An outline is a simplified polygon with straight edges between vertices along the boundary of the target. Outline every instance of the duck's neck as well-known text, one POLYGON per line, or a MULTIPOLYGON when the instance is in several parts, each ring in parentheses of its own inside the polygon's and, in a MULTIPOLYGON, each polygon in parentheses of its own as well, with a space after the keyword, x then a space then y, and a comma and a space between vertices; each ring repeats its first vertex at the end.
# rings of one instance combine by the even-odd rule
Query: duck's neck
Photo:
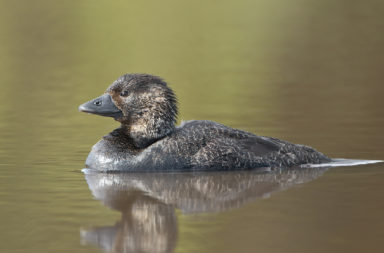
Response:
POLYGON ((159 140, 163 138, 175 130, 174 120, 161 117, 157 117, 153 115, 148 115, 148 113, 144 113, 140 115, 131 115, 128 120, 122 122, 122 127, 127 135, 133 140, 133 144, 138 148, 144 148, 159 140))

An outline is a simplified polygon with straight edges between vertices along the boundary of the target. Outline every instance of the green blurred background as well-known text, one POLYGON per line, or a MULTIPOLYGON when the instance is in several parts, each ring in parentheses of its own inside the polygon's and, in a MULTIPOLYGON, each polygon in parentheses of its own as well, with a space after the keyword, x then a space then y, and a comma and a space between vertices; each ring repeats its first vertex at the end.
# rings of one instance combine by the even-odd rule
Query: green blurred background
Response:
MULTIPOLYGON (((384 2, 380 0, 357 1, 341 0, 306 0, 172 1, 28 0, 13 1, 1 0, 0 5, 0 222, 0 252, 95 252, 95 248, 79 245, 80 226, 112 224, 119 214, 104 207, 92 198, 80 170, 91 147, 98 139, 119 125, 110 119, 78 113, 77 105, 103 93, 109 84, 124 73, 140 72, 154 74, 165 78, 178 96, 180 112, 179 120, 208 119, 245 130, 312 146, 333 157, 383 159, 384 93, 384 2)), ((382 216, 383 174, 381 165, 333 170, 301 192, 297 189, 239 210, 202 218, 179 215, 179 239, 175 252, 285 252, 290 251, 303 252, 378 251, 384 229, 382 216), (318 199, 324 205, 336 208, 325 213, 319 206, 318 199), (339 222, 337 227, 315 228, 331 222, 339 222), (274 212, 288 206, 293 210, 283 214, 274 212), (302 194, 302 201, 297 201, 295 193, 302 194), (289 206, 291 198, 296 199, 295 206, 289 206), (310 214, 301 213, 302 209, 313 210, 310 214), (336 205, 346 199, 350 200, 343 205, 336 205), (252 234, 263 235, 253 239, 252 234), (307 242, 298 245, 298 239, 307 242)))

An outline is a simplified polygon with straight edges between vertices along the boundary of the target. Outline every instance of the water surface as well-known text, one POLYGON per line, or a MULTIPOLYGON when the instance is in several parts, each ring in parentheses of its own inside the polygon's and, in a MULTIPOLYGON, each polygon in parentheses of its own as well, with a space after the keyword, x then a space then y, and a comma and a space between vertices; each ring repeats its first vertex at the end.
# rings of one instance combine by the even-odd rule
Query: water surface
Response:
MULTIPOLYGON (((288 188, 268 183, 261 196, 252 186, 258 186, 255 175, 220 174, 216 177, 189 175, 202 183, 199 198, 192 194, 197 192, 187 188, 199 212, 192 212, 178 202, 189 199, 183 196, 167 199, 159 195, 164 189, 151 190, 152 196, 142 190, 122 194, 138 201, 137 210, 147 210, 153 213, 136 212, 134 217, 149 218, 136 220, 156 223, 156 216, 170 226, 158 227, 159 234, 120 233, 121 237, 110 237, 104 245, 111 245, 112 238, 118 239, 112 248, 102 246, 86 236, 98 228, 126 228, 118 231, 130 231, 123 215, 120 209, 109 206, 93 192, 81 170, 90 148, 100 138, 119 125, 111 119, 77 112, 78 105, 101 94, 114 79, 127 72, 146 72, 164 77, 179 97, 180 120, 208 119, 258 134, 275 137, 312 146, 332 157, 383 160, 384 95, 384 50, 384 3, 378 0, 358 1, 303 0, 283 1, 195 1, 187 3, 182 1, 44 1, 5 1, 0 1, 0 177, 0 252, 107 252, 122 250, 117 245, 145 245, 152 240, 165 252, 382 252, 384 195, 384 164, 330 168, 317 176, 299 183, 291 180, 288 188), (212 187, 236 204, 229 206, 220 202, 224 196, 214 192, 208 197, 204 195, 212 187), (226 176, 240 180, 245 185, 223 185, 228 179, 216 180, 226 176)), ((170 187, 169 194, 178 190, 170 187)))

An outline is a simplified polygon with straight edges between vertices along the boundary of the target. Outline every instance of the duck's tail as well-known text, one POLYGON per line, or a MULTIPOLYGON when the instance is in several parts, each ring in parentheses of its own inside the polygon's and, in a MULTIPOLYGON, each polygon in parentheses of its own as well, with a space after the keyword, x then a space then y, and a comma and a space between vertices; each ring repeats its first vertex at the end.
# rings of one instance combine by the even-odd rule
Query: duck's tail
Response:
POLYGON ((364 165, 378 163, 384 162, 383 160, 366 160, 356 159, 352 159, 334 158, 336 159, 331 159, 331 161, 329 162, 317 164, 305 164, 300 166, 303 167, 330 167, 349 166, 364 165))

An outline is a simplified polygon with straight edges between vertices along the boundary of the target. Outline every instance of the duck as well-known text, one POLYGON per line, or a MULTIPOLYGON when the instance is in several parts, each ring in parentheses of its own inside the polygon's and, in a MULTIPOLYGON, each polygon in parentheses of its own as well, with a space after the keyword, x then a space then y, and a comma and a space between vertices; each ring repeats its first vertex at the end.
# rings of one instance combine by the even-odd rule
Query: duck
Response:
POLYGON ((113 118, 120 123, 120 127, 105 136, 93 146, 85 162, 85 167, 105 172, 130 171, 199 171, 222 170, 248 170, 286 168, 311 164, 318 164, 330 162, 331 158, 308 146, 297 144, 271 137, 261 136, 241 130, 232 128, 209 120, 197 120, 183 121, 180 125, 176 126, 178 111, 175 93, 161 77, 148 74, 134 73, 122 75, 107 88, 104 94, 79 106, 79 111, 113 118))

